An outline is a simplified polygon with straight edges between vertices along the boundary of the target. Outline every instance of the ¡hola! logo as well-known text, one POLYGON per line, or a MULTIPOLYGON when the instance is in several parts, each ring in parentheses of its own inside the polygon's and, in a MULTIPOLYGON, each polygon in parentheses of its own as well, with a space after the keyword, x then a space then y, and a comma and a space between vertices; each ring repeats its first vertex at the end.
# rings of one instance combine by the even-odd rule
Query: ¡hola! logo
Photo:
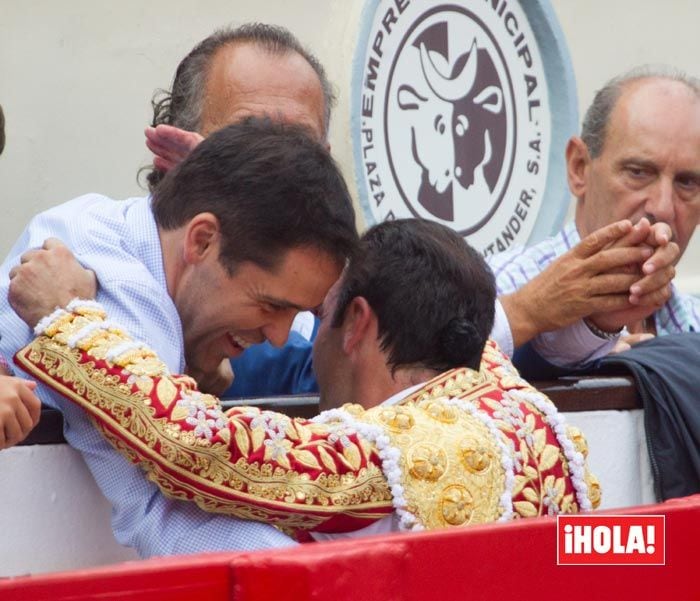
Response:
MULTIPOLYGON (((544 32, 534 33, 531 22, 549 33, 552 23, 544 27, 545 18, 530 19, 527 11, 540 4, 537 0, 526 4, 501 0, 445 3, 433 0, 385 0, 372 6, 366 44, 359 46, 357 66, 362 74, 355 78, 353 126, 359 191, 369 223, 404 217, 420 217, 443 223, 458 231, 486 255, 502 251, 517 243, 526 243, 538 219, 548 181, 553 135, 549 93, 540 46, 544 32)), ((560 63, 556 72, 559 88, 566 88, 560 63)), ((558 209, 551 212, 547 236, 555 225, 558 209)), ((559 185, 566 185, 563 171, 557 178, 559 185)), ((563 143, 555 151, 563 156, 563 143)))
POLYGON ((557 565, 665 565, 665 515, 558 515, 557 520, 557 565))

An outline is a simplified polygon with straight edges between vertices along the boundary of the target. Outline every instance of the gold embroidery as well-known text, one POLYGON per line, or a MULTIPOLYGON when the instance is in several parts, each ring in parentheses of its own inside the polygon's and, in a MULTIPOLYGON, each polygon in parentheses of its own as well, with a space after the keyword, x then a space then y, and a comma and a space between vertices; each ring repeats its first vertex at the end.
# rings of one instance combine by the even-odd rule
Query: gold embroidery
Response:
POLYGON ((380 412, 380 418, 384 425, 390 430, 394 432, 400 432, 412 428, 414 424, 414 418, 411 414, 400 407, 384 408, 380 412))
MULTIPOLYGON (((472 414, 443 403, 450 401, 445 392, 447 388, 452 398, 458 398, 458 382, 467 385, 474 379, 451 377, 446 387, 441 383, 438 391, 434 390, 429 393, 439 395, 428 404, 425 399, 417 404, 399 403, 404 423, 412 423, 411 429, 386 428, 392 446, 403 450, 399 463, 402 475, 401 482, 409 509, 425 528, 438 528, 464 523, 484 523, 496 520, 501 514, 500 500, 505 484, 505 472, 500 462, 493 462, 493 469, 476 472, 466 470, 462 458, 462 440, 477 440, 487 453, 500 457, 500 451, 497 442, 485 424, 472 414), (435 415, 451 414, 453 408, 455 421, 434 420, 435 415), (458 494, 452 485, 458 485, 468 492, 458 494), (470 501, 467 511, 466 499, 470 501)), ((361 421, 382 425, 386 418, 386 408, 376 407, 366 411, 361 421)))
POLYGON ((447 469, 447 455, 440 447, 426 443, 418 443, 409 449, 407 459, 410 474, 415 478, 423 480, 434 481, 440 479, 447 469))
POLYGON ((479 441, 465 439, 460 444, 460 450, 462 459, 466 468, 472 473, 482 473, 489 469, 493 461, 493 456, 489 450, 479 441))
MULTIPOLYGON (((283 528, 320 528, 328 518, 341 514, 360 523, 382 517, 390 507, 391 495, 370 442, 354 434, 343 434, 340 445, 331 444, 328 427, 250 408, 231 409, 224 417, 215 398, 197 393, 195 383, 186 376, 167 376, 167 369, 152 351, 127 344, 113 362, 124 369, 106 368, 103 362, 127 336, 116 328, 88 330, 74 350, 66 347, 67 341, 86 325, 105 317, 99 311, 87 310, 61 316, 47 330, 53 338, 41 337, 17 356, 20 363, 86 409, 111 443, 130 460, 141 465, 168 497, 192 500, 205 510, 278 523, 283 528)), ((514 400, 505 390, 533 391, 491 342, 484 351, 481 372, 461 368, 444 373, 396 405, 363 410, 359 405, 345 406, 346 411, 362 422, 382 426, 392 447, 402 450, 398 463, 406 506, 426 528, 488 522, 500 517, 504 509, 501 501, 507 480, 504 455, 515 464, 512 493, 515 515, 526 517, 579 509, 569 477, 569 467, 547 418, 548 401, 514 400)), ((579 453, 588 454, 584 437, 575 429, 568 428, 568 436, 579 453)), ((586 470, 585 477, 594 507, 600 500, 600 485, 586 470)))
MULTIPOLYGON (((80 351, 69 350, 47 338, 38 338, 27 353, 31 362, 43 368, 54 380, 53 385, 94 414, 108 410, 119 427, 132 436, 129 446, 99 425, 108 440, 132 462, 139 463, 166 494, 179 499, 189 498, 205 510, 225 513, 246 519, 256 518, 280 523, 288 527, 315 527, 327 518, 305 520, 294 513, 300 511, 309 517, 316 512, 342 513, 344 507, 355 507, 356 516, 362 515, 359 507, 378 508, 390 506, 391 497, 380 469, 372 464, 355 474, 345 474, 331 479, 322 474, 313 482, 308 476, 289 469, 274 468, 270 463, 248 462, 242 457, 232 464, 225 445, 198 438, 190 431, 179 431, 176 425, 153 417, 154 410, 143 402, 145 398, 138 387, 133 391, 119 383, 118 377, 107 375, 106 370, 96 368, 94 362, 84 363, 79 370, 80 351), (222 501, 217 489, 240 491, 240 502, 222 501), (205 483, 214 490, 208 496, 187 484, 187 477, 205 483), (166 473, 151 458, 156 450, 171 466, 173 470, 166 473), (256 499, 267 499, 276 507, 252 508, 256 499), (55 378, 64 383, 59 385, 55 378)), ((291 454, 303 465, 310 462, 311 452, 301 450, 291 454)), ((348 452, 354 462, 360 451, 354 446, 355 453, 348 452)), ((321 468, 317 461, 313 467, 321 468)))
POLYGON ((442 517, 447 524, 454 526, 460 526, 470 522, 473 514, 474 504, 474 500, 472 494, 464 486, 458 485, 452 485, 444 489, 441 500, 441 505, 442 517))

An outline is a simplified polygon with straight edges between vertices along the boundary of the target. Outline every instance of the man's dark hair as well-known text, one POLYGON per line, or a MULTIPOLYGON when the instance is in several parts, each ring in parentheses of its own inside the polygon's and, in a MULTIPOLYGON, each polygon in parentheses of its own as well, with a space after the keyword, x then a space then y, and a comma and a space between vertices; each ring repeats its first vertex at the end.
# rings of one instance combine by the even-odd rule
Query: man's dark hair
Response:
POLYGON ((213 133, 204 141, 179 165, 168 173, 153 195, 152 206, 156 222, 164 231, 181 227, 198 214, 205 212, 213 213, 220 222, 222 237, 220 260, 232 275, 239 262, 251 261, 267 269, 274 269, 287 250, 301 246, 317 248, 336 258, 341 266, 354 252, 358 241, 351 198, 338 167, 325 148, 311 138, 303 128, 262 119, 250 118, 213 133))
POLYGON ((496 294, 495 280, 483 257, 466 243, 455 231, 436 223, 417 219, 386 221, 370 229, 362 236, 358 253, 345 269, 332 326, 338 327, 342 324, 346 309, 354 297, 364 297, 377 316, 381 348, 388 354, 388 364, 392 371, 401 367, 420 367, 441 371, 464 366, 478 369, 485 342, 493 326, 496 294))
MULTIPOLYGON (((186 130, 201 133, 201 120, 207 76, 212 57, 222 47, 238 43, 249 43, 254 44, 269 54, 281 56, 291 53, 296 53, 303 57, 317 74, 324 95, 324 129, 327 137, 331 112, 336 100, 333 88, 326 75, 324 68, 315 56, 305 49, 295 36, 284 27, 258 23, 249 23, 236 28, 221 28, 195 46, 187 56, 178 65, 170 91, 158 90, 152 100, 153 114, 152 127, 162 124, 171 125, 186 130)), ((151 193, 155 189, 165 174, 152 168, 146 177, 151 193)))

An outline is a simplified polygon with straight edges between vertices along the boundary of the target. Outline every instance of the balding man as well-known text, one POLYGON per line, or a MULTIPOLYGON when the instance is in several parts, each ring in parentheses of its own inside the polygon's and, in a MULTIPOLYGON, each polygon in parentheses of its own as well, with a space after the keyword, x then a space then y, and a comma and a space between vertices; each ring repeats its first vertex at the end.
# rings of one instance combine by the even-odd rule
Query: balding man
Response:
MULTIPOLYGON (((653 223, 649 245, 665 247, 667 256, 679 258, 686 249, 700 217, 700 81, 671 70, 639 68, 608 82, 597 94, 584 119, 581 136, 570 138, 566 151, 569 187, 577 200, 575 219, 556 236, 523 251, 495 257, 492 264, 500 289, 504 291, 517 289, 545 269, 558 257, 576 245, 580 239, 617 220, 628 219, 635 223, 653 223)), ((602 337, 613 337, 625 326, 631 335, 627 340, 628 344, 656 335, 700 331, 700 300, 671 288, 667 298, 656 306, 639 306, 637 295, 639 289, 632 285, 629 306, 620 309, 589 314, 586 321, 593 333, 602 337)), ((646 276, 660 278, 674 276, 673 264, 656 269, 647 264, 643 271, 646 276)))
POLYGON ((154 114, 151 127, 146 130, 147 144, 156 155, 153 170, 147 177, 152 192, 167 170, 180 161, 205 137, 218 129, 247 117, 264 115, 286 122, 304 126, 318 140, 326 143, 335 96, 321 63, 285 28, 253 22, 236 28, 220 29, 199 43, 179 64, 170 91, 157 94, 153 101, 154 114))
MULTIPOLYGON (((179 64, 170 91, 153 100, 154 113, 151 127, 146 129, 147 143, 156 156, 153 169, 147 177, 151 193, 155 190, 164 173, 207 136, 225 126, 250 116, 264 116, 305 127, 312 137, 328 146, 327 139, 332 107, 335 103, 335 95, 321 63, 285 28, 261 23, 251 23, 235 28, 222 28, 199 43, 179 64), (177 159, 172 158, 173 147, 162 144, 163 136, 174 148, 177 159)), ((307 313, 298 316, 293 325, 289 344, 281 353, 283 358, 295 355, 313 330, 313 317, 307 313)), ((222 393, 231 383, 233 376, 229 363, 225 360, 215 374, 192 373, 204 388, 215 393, 222 393)), ((315 386, 310 377, 293 379, 295 388, 309 389, 315 386)), ((281 386, 288 386, 289 373, 285 371, 275 378, 281 386)), ((240 377, 234 385, 237 389, 244 385, 245 378, 240 377)), ((242 375, 246 368, 243 364, 237 371, 242 375)), ((276 365, 285 366, 287 361, 276 361, 276 365)))

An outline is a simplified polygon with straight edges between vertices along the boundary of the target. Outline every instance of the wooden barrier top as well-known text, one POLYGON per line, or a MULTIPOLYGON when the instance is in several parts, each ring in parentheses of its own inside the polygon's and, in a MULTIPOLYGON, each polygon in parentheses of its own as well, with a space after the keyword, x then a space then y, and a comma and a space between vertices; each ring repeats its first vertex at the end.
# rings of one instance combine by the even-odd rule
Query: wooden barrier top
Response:
MULTIPOLYGON (((633 379, 627 376, 623 377, 566 377, 550 381, 533 382, 534 386, 549 396, 561 412, 613 410, 630 410, 642 407, 633 379)), ((253 405, 265 410, 276 411, 294 417, 310 418, 317 414, 319 399, 317 395, 292 395, 280 397, 264 397, 229 400, 223 399, 224 408, 243 405, 253 405)), ((25 445, 42 444, 58 444, 67 442, 63 436, 63 420, 61 412, 44 406, 39 424, 21 444, 25 445)))

